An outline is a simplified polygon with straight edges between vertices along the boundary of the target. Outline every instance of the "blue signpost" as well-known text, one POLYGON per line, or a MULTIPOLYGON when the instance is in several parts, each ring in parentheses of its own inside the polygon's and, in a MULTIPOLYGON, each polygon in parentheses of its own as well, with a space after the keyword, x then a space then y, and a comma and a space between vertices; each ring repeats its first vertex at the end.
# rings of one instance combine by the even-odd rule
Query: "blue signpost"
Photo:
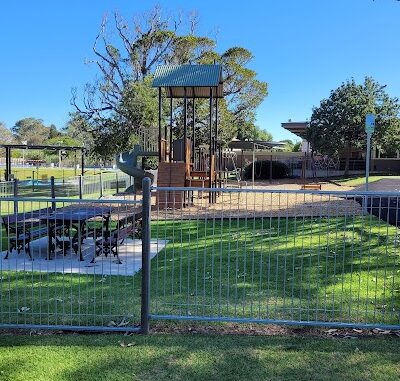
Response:
POLYGON ((367 134, 367 139, 366 160, 366 177, 365 190, 368 191, 368 187, 369 175, 370 167, 371 145, 371 138, 373 131, 374 133, 375 125, 375 115, 370 113, 366 114, 365 123, 365 130, 367 134))

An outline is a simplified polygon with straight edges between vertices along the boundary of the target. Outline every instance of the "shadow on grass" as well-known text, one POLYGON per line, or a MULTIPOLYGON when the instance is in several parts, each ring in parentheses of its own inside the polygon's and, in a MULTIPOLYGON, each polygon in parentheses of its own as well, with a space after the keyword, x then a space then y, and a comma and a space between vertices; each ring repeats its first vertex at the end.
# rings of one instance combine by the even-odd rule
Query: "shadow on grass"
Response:
POLYGON ((399 377, 400 371, 397 365, 400 359, 398 351, 398 340, 386 338, 374 338, 352 341, 337 340, 321 338, 286 337, 209 336, 205 335, 164 335, 136 336, 96 335, 84 336, 78 335, 30 337, 0 337, 0 344, 3 349, 13 346, 0 360, 0 368, 6 376, 5 380, 37 379, 42 381, 44 375, 56 376, 58 380, 146 380, 150 379, 165 380, 282 380, 336 380, 395 379, 399 377), (14 360, 22 358, 25 363, 20 367, 14 360), (46 353, 47 357, 38 362, 41 353, 46 353), (121 341, 132 346, 120 347, 121 341))

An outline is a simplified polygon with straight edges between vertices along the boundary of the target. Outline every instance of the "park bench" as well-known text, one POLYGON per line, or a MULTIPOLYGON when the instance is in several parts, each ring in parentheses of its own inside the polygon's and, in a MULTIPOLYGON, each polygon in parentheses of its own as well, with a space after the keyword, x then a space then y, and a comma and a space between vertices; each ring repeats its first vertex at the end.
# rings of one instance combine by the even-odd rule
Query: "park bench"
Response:
POLYGON ((30 244, 34 240, 46 236, 48 231, 47 226, 43 226, 41 222, 40 216, 45 215, 51 212, 51 208, 45 208, 28 212, 9 214, 11 215, 1 216, 1 223, 4 227, 7 235, 8 246, 6 255, 3 259, 8 259, 9 254, 15 249, 19 255, 23 249, 33 261, 30 244))
POLYGON ((109 213, 101 217, 103 221, 101 228, 92 228, 93 237, 95 242, 95 252, 91 263, 95 263, 95 258, 103 254, 107 257, 111 252, 117 259, 117 263, 120 264, 122 263, 119 257, 119 252, 118 247, 128 238, 135 238, 142 239, 142 212, 128 213, 109 213), (115 227, 110 226, 114 223, 115 227))
POLYGON ((303 190, 321 190, 321 184, 317 184, 315 183, 313 184, 303 184, 301 188, 303 190))

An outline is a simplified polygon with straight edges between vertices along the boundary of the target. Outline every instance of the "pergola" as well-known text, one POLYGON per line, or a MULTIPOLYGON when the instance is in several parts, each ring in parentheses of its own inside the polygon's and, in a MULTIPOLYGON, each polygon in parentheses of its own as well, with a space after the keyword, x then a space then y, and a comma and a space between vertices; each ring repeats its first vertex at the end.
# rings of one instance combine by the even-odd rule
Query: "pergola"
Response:
MULTIPOLYGON (((252 176, 253 188, 255 181, 255 165, 256 155, 255 157, 256 150, 265 150, 270 151, 274 148, 281 148, 285 146, 285 143, 279 142, 268 141, 254 140, 243 140, 245 141, 237 140, 232 140, 228 145, 229 148, 233 150, 241 150, 242 156, 244 151, 251 151, 253 159, 252 160, 252 176)), ((272 181, 272 155, 270 161, 270 181, 272 181)))
POLYGON ((84 161, 85 151, 86 151, 84 147, 72 146, 62 146, 40 145, 35 145, 13 144, 2 144, 0 147, 5 148, 6 154, 6 165, 5 178, 8 182, 11 178, 11 153, 12 149, 40 150, 61 151, 81 151, 81 174, 84 175, 84 161))
MULTIPOLYGON (((155 72, 152 86, 159 89, 158 97, 159 103, 159 115, 158 119, 159 139, 159 161, 166 161, 167 157, 166 152, 166 146, 168 139, 168 127, 166 123, 163 130, 162 111, 162 88, 165 89, 166 97, 170 99, 169 106, 169 143, 170 151, 172 147, 173 109, 173 99, 183 99, 183 149, 185 157, 185 162, 188 167, 190 166, 186 159, 188 130, 188 99, 192 99, 192 123, 191 127, 192 151, 193 155, 196 144, 195 123, 195 99, 209 99, 209 148, 210 158, 209 167, 211 172, 212 158, 216 151, 216 146, 218 138, 218 99, 223 97, 222 66, 217 64, 197 65, 184 64, 186 65, 164 65, 157 67, 155 72), (215 117, 212 113, 215 108, 215 117)), ((212 186, 210 175, 210 187, 212 186)))

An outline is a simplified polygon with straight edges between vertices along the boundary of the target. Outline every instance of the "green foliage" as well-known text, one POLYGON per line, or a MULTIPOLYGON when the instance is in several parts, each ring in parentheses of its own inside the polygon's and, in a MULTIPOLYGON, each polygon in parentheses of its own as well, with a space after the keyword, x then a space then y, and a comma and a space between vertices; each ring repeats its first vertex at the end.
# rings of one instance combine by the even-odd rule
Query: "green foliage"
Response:
POLYGON ((37 119, 32 117, 28 117, 17 121, 12 129, 12 131, 16 139, 20 143, 26 141, 28 145, 40 145, 47 141, 50 133, 50 128, 45 126, 42 119, 37 119))
POLYGON ((347 156, 346 169, 348 169, 348 163, 351 148, 365 148, 366 136, 364 129, 366 113, 372 113, 376 114, 376 128, 373 138, 374 144, 384 150, 390 147, 400 149, 400 129, 399 114, 400 106, 397 98, 392 98, 386 93, 385 88, 372 78, 366 77, 363 84, 358 84, 353 80, 345 82, 339 87, 331 92, 330 97, 321 101, 319 107, 314 108, 307 133, 307 138, 314 150, 329 155, 334 155, 346 150, 347 156))
POLYGON ((314 149, 328 154, 337 153, 343 150, 348 146, 360 148, 365 147, 365 114, 370 113, 376 114, 376 128, 373 138, 375 143, 384 149, 394 145, 400 149, 400 142, 399 135, 400 131, 399 114, 400 106, 397 98, 391 98, 385 91, 385 86, 382 86, 372 78, 367 77, 362 85, 356 84, 354 80, 343 83, 340 87, 333 91, 328 99, 322 100, 319 107, 314 108, 309 127, 307 131, 307 137, 314 149))
POLYGON ((300 152, 301 150, 301 142, 294 142, 290 139, 285 139, 280 141, 281 143, 285 143, 285 145, 282 150, 285 152, 300 152))
POLYGON ((14 141, 14 137, 12 133, 6 126, 3 122, 0 121, 0 144, 12 144, 14 141))
MULTIPOLYGON (((266 180, 270 178, 270 160, 261 160, 255 162, 255 179, 266 180)), ((288 177, 289 173, 289 168, 285 163, 278 161, 272 161, 272 179, 278 179, 288 177)), ((248 180, 252 179, 253 164, 251 163, 245 167, 244 172, 244 179, 248 180)))
MULTIPOLYGON (((241 47, 233 47, 220 54, 216 51, 216 41, 209 37, 195 35, 195 20, 191 20, 190 30, 180 30, 180 22, 163 16, 157 7, 146 16, 135 19, 133 27, 123 20, 118 14, 114 15, 115 24, 111 25, 105 20, 102 25, 102 30, 94 43, 95 62, 100 70, 101 76, 99 80, 86 86, 82 104, 78 104, 76 93, 73 98, 73 103, 81 120, 80 128, 91 135, 94 143, 92 152, 97 156, 108 158, 122 150, 129 149, 142 129, 157 126, 158 112, 157 92, 151 87, 152 73, 159 64, 183 64, 187 63, 200 64, 220 63, 223 68, 225 99, 219 101, 220 118, 219 138, 229 142, 244 125, 262 136, 262 131, 254 127, 255 111, 267 94, 267 83, 257 80, 257 73, 248 67, 253 57, 251 52, 241 47), (115 33, 109 33, 110 26, 115 33)), ((196 139, 198 143, 209 143, 207 132, 209 107, 207 100, 196 100, 196 139)), ((183 129, 183 113, 182 102, 175 103, 174 119, 178 122, 173 126, 173 134, 175 138, 181 137, 183 129)), ((169 124, 169 116, 164 112, 162 124, 169 124)))
POLYGON ((238 124, 237 137, 240 140, 253 140, 272 141, 273 137, 271 133, 267 131, 262 129, 254 124, 252 120, 240 120, 238 124))

